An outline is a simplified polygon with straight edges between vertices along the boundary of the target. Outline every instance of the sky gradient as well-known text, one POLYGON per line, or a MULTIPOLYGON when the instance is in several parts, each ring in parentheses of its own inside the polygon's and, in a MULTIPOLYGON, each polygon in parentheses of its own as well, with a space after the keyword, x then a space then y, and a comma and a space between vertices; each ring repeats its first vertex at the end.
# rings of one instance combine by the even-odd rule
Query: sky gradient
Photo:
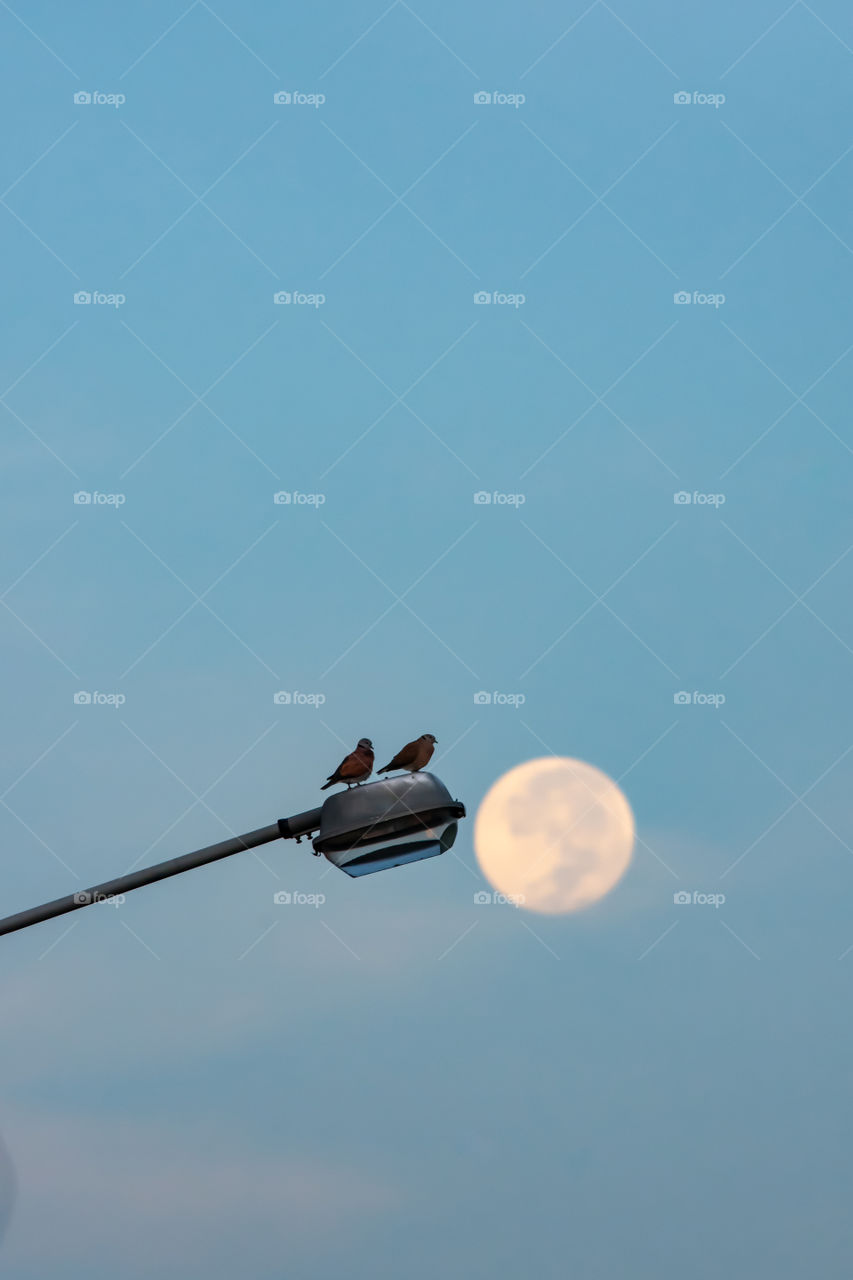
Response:
MULTIPOLYGON (((839 0, 574 3, 205 3, 17 0, 0 8, 0 229, 5 267, 0 402, 3 423, 2 754, 3 915, 314 806, 323 780, 364 734, 384 760, 422 731, 439 738, 433 769, 473 812, 495 778, 526 759, 553 754, 582 758, 621 782, 638 822, 630 872, 606 900, 580 915, 549 918, 473 899, 484 888, 465 821, 451 855, 357 883, 295 846, 275 845, 2 940, 0 1129, 18 1185, 1 1256, 7 1280, 141 1280, 146 1277, 348 1280, 691 1279, 850 1276, 849 988, 853 959, 851 786, 853 259, 853 11, 839 0), (276 892, 324 894, 322 905, 275 905, 276 892), (676 893, 726 895, 722 906, 676 903, 676 893)), ((13 1199, 0 1168, 0 1233, 13 1199)))

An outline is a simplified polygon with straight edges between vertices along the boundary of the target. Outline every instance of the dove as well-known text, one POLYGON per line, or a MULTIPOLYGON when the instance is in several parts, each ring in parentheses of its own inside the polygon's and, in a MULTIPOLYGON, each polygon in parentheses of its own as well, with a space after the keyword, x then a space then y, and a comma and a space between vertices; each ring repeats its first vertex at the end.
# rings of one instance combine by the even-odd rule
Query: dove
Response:
POLYGON ((361 738, 358 742, 356 749, 345 757, 333 774, 329 775, 327 782, 320 788, 324 790, 343 781, 349 788, 352 784, 364 782, 372 773, 374 761, 374 754, 372 742, 366 738, 361 738))
POLYGON ((437 740, 431 733, 426 733, 403 747, 388 764, 377 772, 381 773, 398 768, 412 772, 417 772, 424 768, 432 757, 437 740))

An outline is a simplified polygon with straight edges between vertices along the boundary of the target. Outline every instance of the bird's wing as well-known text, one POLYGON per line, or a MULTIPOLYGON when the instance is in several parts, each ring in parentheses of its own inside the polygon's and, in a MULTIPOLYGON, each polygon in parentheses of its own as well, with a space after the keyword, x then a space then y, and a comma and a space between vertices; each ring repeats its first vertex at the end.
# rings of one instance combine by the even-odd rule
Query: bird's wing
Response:
POLYGON ((329 780, 338 779, 341 775, 342 771, 346 766, 351 756, 346 756, 333 773, 329 775, 329 780))
POLYGON ((405 745, 391 761, 387 768, 403 768, 411 764, 415 760, 419 747, 420 743, 416 740, 405 745))
POLYGON ((359 777, 364 773, 367 766, 367 761, 359 752, 353 752, 345 758, 339 767, 338 771, 338 777, 342 779, 353 777, 359 777))

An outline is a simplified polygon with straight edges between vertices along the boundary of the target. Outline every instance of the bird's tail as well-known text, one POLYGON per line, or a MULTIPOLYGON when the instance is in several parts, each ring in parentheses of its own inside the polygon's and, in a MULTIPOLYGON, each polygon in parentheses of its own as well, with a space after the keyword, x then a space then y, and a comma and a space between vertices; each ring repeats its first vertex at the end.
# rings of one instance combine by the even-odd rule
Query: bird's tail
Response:
POLYGON ((392 766, 389 764, 377 770, 377 773, 383 773, 391 769, 392 766))
POLYGON ((334 785, 334 781, 331 779, 319 789, 323 790, 327 789, 333 785, 334 785))

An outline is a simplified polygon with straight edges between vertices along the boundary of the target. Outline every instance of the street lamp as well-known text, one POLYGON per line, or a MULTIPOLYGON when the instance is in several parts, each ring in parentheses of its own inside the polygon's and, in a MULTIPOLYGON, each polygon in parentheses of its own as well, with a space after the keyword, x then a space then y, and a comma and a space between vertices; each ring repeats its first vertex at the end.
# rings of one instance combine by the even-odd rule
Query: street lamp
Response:
POLYGON ((300 839, 318 831, 313 841, 314 852, 351 876, 356 877, 445 853, 456 838, 458 820, 465 816, 465 805, 453 799, 444 784, 430 773, 417 772, 358 786, 328 797, 322 806, 222 842, 143 869, 0 920, 0 935, 9 933, 261 845, 277 839, 300 839))

